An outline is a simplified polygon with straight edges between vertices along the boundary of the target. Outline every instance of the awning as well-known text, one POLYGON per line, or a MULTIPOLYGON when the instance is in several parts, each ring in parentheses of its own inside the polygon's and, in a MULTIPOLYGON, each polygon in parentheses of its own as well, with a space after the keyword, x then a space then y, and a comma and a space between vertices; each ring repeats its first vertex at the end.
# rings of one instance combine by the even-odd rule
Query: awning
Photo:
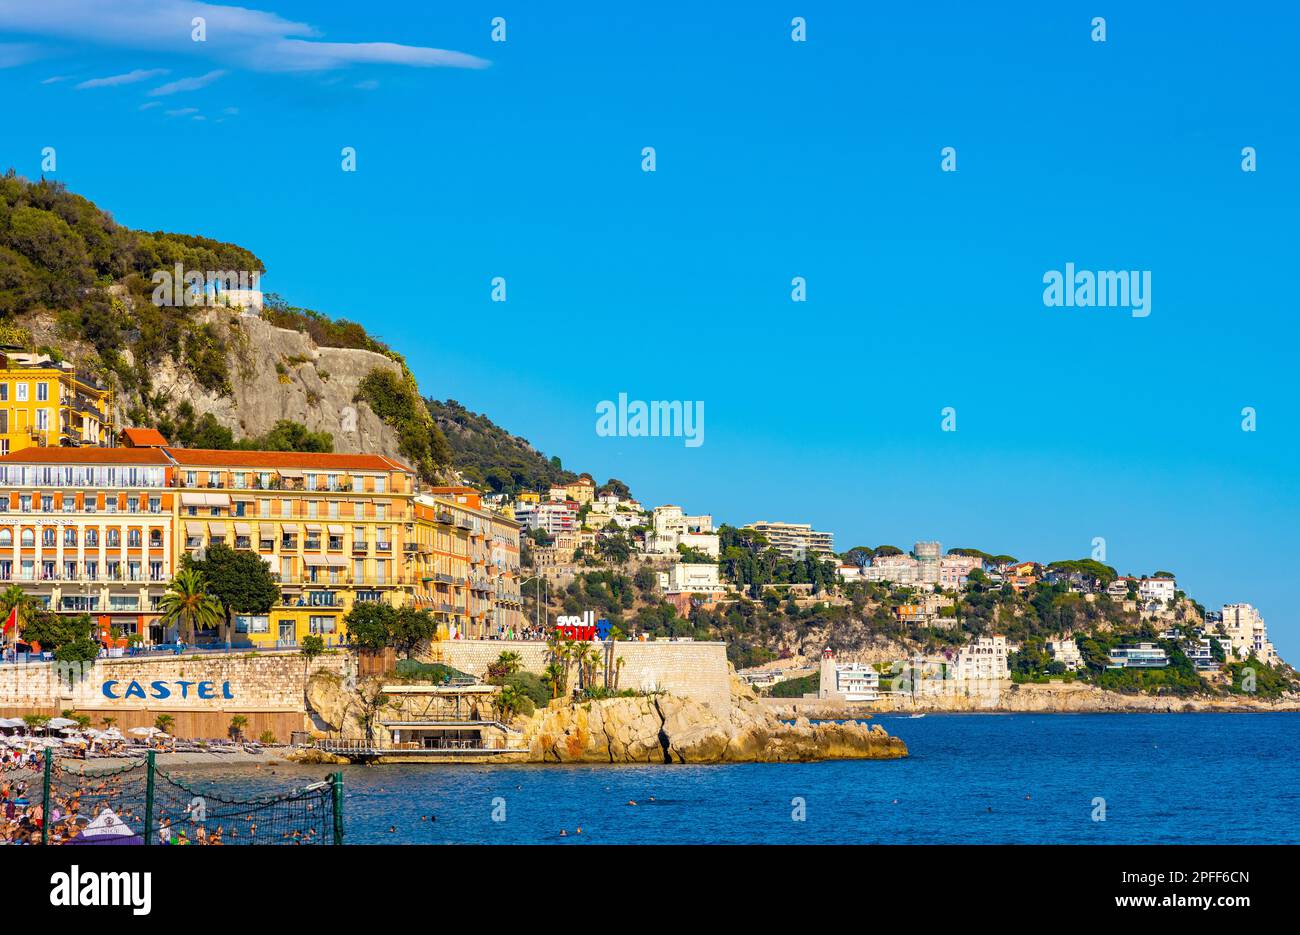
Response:
POLYGON ((186 521, 186 533, 190 536, 202 536, 205 531, 205 523, 197 521, 186 521))
POLYGON ((348 565, 348 560, 341 556, 326 556, 327 560, 327 564, 333 567, 346 568, 348 565))
POLYGON ((209 532, 213 535, 223 537, 226 535, 226 524, 223 522, 209 522, 208 525, 209 532))
POLYGON ((235 502, 251 503, 256 501, 253 496, 242 494, 236 494, 231 496, 231 499, 235 502))
POLYGON ((328 527, 329 534, 332 536, 343 536, 345 533, 345 526, 330 524, 328 527))
POLYGON ((285 469, 283 468, 278 470, 278 474, 282 477, 291 478, 299 478, 303 476, 303 471, 296 469, 285 469))
POLYGON ((305 524, 305 528, 308 533, 315 533, 320 534, 322 527, 318 524, 309 523, 305 524))
POLYGON ((296 535, 298 532, 298 525, 294 523, 286 523, 281 525, 281 532, 284 534, 291 534, 296 535))
POLYGON ((305 555, 303 558, 304 563, 309 566, 326 566, 330 564, 326 556, 318 555, 305 555))
POLYGON ((201 493, 182 492, 180 499, 182 506, 201 506, 206 505, 206 495, 201 493))
POLYGON ((206 500, 207 505, 211 506, 228 507, 230 504, 230 495, 222 493, 210 493, 204 495, 206 500))
POLYGON ((251 536, 252 532, 252 529, 250 524, 243 522, 236 522, 234 525, 236 536, 251 536))

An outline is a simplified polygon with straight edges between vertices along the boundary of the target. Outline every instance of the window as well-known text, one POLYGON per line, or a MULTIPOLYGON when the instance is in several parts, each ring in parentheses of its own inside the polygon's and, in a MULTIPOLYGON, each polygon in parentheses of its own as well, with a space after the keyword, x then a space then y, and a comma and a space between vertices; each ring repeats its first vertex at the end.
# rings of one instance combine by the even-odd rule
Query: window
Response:
POLYGON ((269 615, 235 615, 234 619, 236 632, 247 633, 268 633, 270 629, 269 615))
POLYGON ((36 384, 37 396, 37 401, 48 401, 49 397, 49 384, 46 382, 40 382, 36 384))
POLYGON ((334 616, 322 615, 313 615, 309 617, 309 629, 311 633, 315 634, 334 633, 336 628, 336 619, 334 616))
POLYGON ((0 383, 0 402, 4 401, 8 401, 9 394, 8 391, 8 384, 0 383))
POLYGON ((13 533, 11 529, 5 528, 0 530, 0 547, 11 547, 13 540, 13 533))
POLYGON ((28 401, 29 385, 25 383, 16 383, 16 401, 23 402, 28 401))

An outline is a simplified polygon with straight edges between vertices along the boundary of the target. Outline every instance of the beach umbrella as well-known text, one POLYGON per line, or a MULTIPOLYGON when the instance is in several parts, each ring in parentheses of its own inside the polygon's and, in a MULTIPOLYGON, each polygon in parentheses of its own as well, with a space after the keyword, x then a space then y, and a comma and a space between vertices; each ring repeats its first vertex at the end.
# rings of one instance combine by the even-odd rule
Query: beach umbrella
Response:
POLYGON ((14 717, 12 718, 0 718, 0 728, 23 728, 27 726, 26 722, 20 718, 14 717))
POLYGON ((128 729, 131 735, 150 737, 162 734, 162 731, 155 727, 136 727, 128 729))
POLYGON ((71 719, 61 717, 57 717, 49 720, 46 725, 48 728, 57 730, 77 726, 77 722, 71 719))

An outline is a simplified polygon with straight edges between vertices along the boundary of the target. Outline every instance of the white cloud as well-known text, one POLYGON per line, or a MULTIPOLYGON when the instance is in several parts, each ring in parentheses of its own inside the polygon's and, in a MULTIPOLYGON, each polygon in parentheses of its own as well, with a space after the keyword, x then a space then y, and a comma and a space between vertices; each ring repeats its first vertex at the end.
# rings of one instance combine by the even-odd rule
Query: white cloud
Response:
POLYGON ((198 113, 198 108, 192 107, 185 107, 187 108, 182 108, 165 111, 166 115, 170 117, 185 116, 198 113))
POLYGON ((376 80, 368 79, 355 83, 353 87, 360 90, 376 90, 381 84, 376 80))
POLYGON ((155 69, 137 69, 127 73, 111 76, 86 80, 81 82, 75 86, 75 90, 80 90, 104 87, 112 87, 134 83, 163 75, 168 73, 168 69, 157 68, 155 69))
POLYGON ((56 75, 42 80, 41 85, 48 85, 58 83, 66 80, 70 80, 72 76, 60 75, 56 75))
MULTIPOLYGON (((413 67, 483 68, 489 61, 456 51, 383 42, 320 42, 321 33, 309 24, 288 20, 274 13, 192 0, 53 0, 4 0, 0 5, 0 32, 85 42, 94 45, 198 56, 257 71, 312 71, 333 70, 356 64, 386 64, 413 67), (197 16, 206 19, 206 42, 193 42, 191 21, 197 16)), ((5 47, 0 45, 0 67, 6 64, 5 47)))
POLYGON ((149 91, 149 96, 163 96, 181 92, 201 89, 226 74, 226 70, 214 70, 200 76, 182 79, 162 85, 149 91))
POLYGON ((140 105, 139 110, 145 110, 155 108, 161 106, 161 102, 157 101, 151 101, 140 105))

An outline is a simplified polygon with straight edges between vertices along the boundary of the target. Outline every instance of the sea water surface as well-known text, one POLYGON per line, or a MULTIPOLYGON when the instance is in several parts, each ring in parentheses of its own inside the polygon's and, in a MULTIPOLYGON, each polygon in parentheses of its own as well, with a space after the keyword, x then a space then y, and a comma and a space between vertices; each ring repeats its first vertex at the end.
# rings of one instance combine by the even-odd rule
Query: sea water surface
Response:
MULTIPOLYGON (((1300 714, 1281 714, 977 715, 880 716, 875 721, 907 742, 912 756, 903 760, 776 764, 691 765, 344 766, 346 842, 355 844, 400 843, 708 844, 1059 843, 1300 843, 1300 714)), ((315 781, 338 767, 284 765, 256 770, 212 767, 187 772, 193 784, 235 797, 315 781)))

